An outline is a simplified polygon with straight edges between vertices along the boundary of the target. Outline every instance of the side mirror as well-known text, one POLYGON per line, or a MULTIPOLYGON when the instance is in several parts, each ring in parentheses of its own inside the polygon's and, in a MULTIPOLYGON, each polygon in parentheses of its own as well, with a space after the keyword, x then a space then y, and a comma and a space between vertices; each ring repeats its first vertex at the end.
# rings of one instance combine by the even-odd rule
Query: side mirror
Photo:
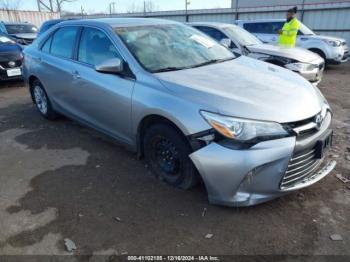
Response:
POLYGON ((220 40, 220 44, 226 47, 227 48, 231 48, 232 42, 232 40, 228 38, 224 38, 220 40))
POLYGON ((124 69, 123 62, 121 59, 117 58, 112 58, 114 59, 109 59, 95 66, 95 70, 98 72, 105 73, 114 74, 118 74, 122 73, 124 69))

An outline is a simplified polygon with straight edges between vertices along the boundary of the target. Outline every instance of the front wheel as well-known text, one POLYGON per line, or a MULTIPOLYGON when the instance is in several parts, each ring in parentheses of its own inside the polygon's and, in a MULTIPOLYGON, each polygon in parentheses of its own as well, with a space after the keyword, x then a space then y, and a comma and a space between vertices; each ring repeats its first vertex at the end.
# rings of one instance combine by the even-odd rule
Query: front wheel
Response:
POLYGON ((51 103, 43 86, 40 82, 41 81, 36 80, 35 82, 34 80, 31 90, 33 99, 35 103, 37 109, 42 116, 48 119, 53 120, 57 118, 57 114, 53 109, 51 103))
POLYGON ((176 130, 172 126, 164 124, 158 124, 150 127, 146 132, 143 143, 144 153, 145 159, 154 174, 169 184, 184 189, 190 189, 198 183, 199 177, 197 171, 188 155, 191 154, 191 148, 183 135, 176 130))

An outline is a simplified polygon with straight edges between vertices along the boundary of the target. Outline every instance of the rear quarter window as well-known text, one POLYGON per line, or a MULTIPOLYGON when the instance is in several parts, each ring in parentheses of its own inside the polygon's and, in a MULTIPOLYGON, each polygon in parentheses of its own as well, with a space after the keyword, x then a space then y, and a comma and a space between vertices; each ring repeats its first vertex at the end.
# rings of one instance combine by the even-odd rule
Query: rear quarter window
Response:
POLYGON ((51 54, 57 56, 65 58, 72 58, 76 39, 79 28, 75 26, 67 26, 61 28, 57 31, 55 33, 52 40, 51 47, 51 54))

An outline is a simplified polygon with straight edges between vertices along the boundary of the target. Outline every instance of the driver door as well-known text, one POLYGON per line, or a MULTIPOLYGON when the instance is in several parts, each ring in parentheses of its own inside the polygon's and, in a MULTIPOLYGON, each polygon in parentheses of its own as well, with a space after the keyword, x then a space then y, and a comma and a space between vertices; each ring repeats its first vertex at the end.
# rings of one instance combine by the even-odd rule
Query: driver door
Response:
POLYGON ((131 101, 133 89, 135 83, 134 79, 124 77, 120 75, 96 72, 95 66, 109 59, 116 58, 123 60, 117 49, 107 35, 102 31, 96 28, 84 27, 80 38, 76 60, 76 64, 72 72, 73 78, 72 99, 74 100, 75 112, 78 117, 85 122, 104 132, 116 137, 124 142, 129 143, 132 141, 131 135, 131 101))

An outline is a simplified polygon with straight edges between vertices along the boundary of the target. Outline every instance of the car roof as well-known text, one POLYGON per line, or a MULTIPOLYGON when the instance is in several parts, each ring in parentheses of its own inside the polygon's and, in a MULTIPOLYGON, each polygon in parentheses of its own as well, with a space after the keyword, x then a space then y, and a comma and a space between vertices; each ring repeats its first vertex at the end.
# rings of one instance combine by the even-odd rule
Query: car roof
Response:
POLYGON ((193 26, 194 26, 198 25, 196 26, 209 26, 213 27, 222 28, 230 26, 235 26, 237 25, 227 23, 211 22, 193 22, 189 23, 186 24, 193 26))
POLYGON ((170 24, 179 24, 181 23, 175 21, 162 19, 148 18, 98 18, 94 19, 89 19, 69 20, 61 22, 62 24, 66 25, 83 24, 90 25, 103 24, 108 25, 112 27, 116 27, 137 26, 151 25, 170 24))
POLYGON ((286 20, 282 18, 279 19, 260 19, 244 20, 237 20, 236 23, 248 23, 263 22, 282 22, 286 20))

